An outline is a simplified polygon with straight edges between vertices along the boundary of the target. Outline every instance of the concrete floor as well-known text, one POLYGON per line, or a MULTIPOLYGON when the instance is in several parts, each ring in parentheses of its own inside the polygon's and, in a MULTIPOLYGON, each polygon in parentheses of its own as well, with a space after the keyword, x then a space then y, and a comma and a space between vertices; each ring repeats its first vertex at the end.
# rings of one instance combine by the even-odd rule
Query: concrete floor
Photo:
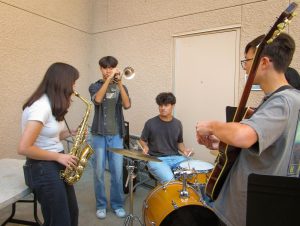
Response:
MULTIPOLYGON (((78 201, 79 209, 79 226, 92 226, 96 225, 98 226, 102 225, 109 226, 117 226, 124 225, 125 218, 119 218, 110 210, 107 211, 107 216, 105 219, 101 220, 96 217, 95 200, 94 196, 93 181, 93 175, 91 167, 89 165, 84 173, 80 181, 75 184, 76 193, 78 201)), ((144 186, 138 186, 133 194, 134 202, 133 206, 134 212, 133 210, 134 215, 138 217, 142 220, 142 214, 143 202, 147 196, 151 189, 144 186)), ((15 218, 19 219, 28 220, 33 220, 33 205, 30 203, 17 203, 16 213, 15 218)), ((0 211, 0 225, 10 216, 11 210, 11 206, 8 206, 0 211)), ((130 200, 129 196, 127 193, 125 203, 125 209, 127 213, 129 212, 130 200)), ((110 176, 109 172, 106 172, 106 184, 109 185, 110 176)), ((133 226, 140 225, 138 221, 135 219, 133 226)), ((42 219, 42 215, 38 209, 38 214, 40 219, 42 219)), ((7 226, 12 226, 17 224, 8 223, 7 226)), ((107 190, 109 190, 108 187, 107 185, 107 190)))

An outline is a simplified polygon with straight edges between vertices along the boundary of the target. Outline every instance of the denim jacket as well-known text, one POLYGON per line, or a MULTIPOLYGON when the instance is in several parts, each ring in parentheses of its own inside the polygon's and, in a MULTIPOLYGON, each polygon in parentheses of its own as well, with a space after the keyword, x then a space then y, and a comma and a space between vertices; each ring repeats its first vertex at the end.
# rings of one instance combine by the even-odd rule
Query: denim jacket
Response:
MULTIPOLYGON (((105 129, 106 124, 104 115, 107 114, 107 103, 106 98, 104 95, 102 102, 100 103, 95 102, 95 96, 97 92, 102 86, 104 82, 102 79, 101 79, 90 85, 89 90, 91 97, 91 99, 94 104, 94 116, 92 124, 91 131, 92 134, 105 135, 106 127, 105 129)), ((116 107, 116 118, 120 136, 123 137, 125 134, 125 130, 124 119, 122 101, 121 95, 118 88, 118 90, 116 107)), ((127 94, 128 96, 128 92, 127 87, 123 85, 127 94)))

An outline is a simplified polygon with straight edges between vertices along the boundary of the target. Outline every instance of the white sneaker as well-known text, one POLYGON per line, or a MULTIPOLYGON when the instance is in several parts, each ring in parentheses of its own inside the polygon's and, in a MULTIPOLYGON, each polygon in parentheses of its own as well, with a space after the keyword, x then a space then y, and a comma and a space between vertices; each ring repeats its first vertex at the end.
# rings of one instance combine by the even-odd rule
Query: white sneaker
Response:
POLYGON ((106 216, 106 209, 98 209, 96 212, 96 216, 100 219, 104 219, 106 216))
POLYGON ((120 218, 124 218, 126 215, 126 213, 124 209, 123 208, 119 208, 119 209, 114 210, 115 214, 120 218))

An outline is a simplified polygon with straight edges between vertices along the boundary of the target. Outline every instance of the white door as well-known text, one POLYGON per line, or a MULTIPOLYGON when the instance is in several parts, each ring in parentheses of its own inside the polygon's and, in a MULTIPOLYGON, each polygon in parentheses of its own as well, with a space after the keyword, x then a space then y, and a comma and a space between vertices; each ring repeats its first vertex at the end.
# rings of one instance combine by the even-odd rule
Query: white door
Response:
POLYGON ((175 116, 183 123, 184 142, 186 147, 194 149, 195 154, 193 158, 213 163, 215 158, 205 146, 201 146, 196 142, 195 129, 196 123, 201 120, 220 120, 225 121, 225 107, 228 105, 234 106, 236 102, 235 95, 237 92, 237 86, 239 67, 239 28, 233 29, 179 36, 174 38, 175 61, 174 66, 174 91, 177 101, 175 108, 175 116))

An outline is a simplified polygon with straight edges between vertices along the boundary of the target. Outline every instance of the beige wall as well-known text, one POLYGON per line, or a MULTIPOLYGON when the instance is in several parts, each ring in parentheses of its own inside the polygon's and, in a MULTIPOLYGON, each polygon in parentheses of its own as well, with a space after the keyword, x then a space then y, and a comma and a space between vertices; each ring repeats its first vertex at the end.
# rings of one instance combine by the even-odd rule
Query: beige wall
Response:
MULTIPOLYGON (((54 0, 50 1, 42 0, 0 0, 0 79, 2 87, 0 94, 2 98, 0 115, 1 123, 0 151, 1 157, 15 156, 20 130, 21 105, 36 87, 50 63, 57 61, 63 61, 71 64, 79 69, 81 76, 78 86, 78 91, 84 96, 88 97, 88 85, 99 78, 98 65, 99 58, 105 55, 114 55, 119 59, 121 68, 130 65, 135 68, 137 75, 133 80, 126 81, 133 103, 132 108, 125 112, 125 117, 130 123, 130 130, 132 134, 139 135, 146 119, 157 114, 157 107, 154 101, 155 97, 160 91, 173 91, 173 35, 178 33, 209 29, 240 24, 241 28, 240 54, 243 59, 243 49, 246 43, 261 33, 265 33, 274 22, 276 18, 289 4, 289 0, 269 0, 265 1, 249 0, 217 0, 213 1, 199 0, 146 0, 142 1, 138 0, 54 0)), ((75 101, 67 118, 71 125, 77 125, 83 116, 84 106, 79 101, 75 101)), ((295 17, 287 31, 292 34, 299 46, 300 30, 296 28, 300 25, 300 17, 295 17)), ((297 49, 292 66, 300 70, 300 55, 297 49)), ((250 104, 255 105, 259 102, 261 94, 254 93, 250 98, 250 104)), ((244 72, 240 70, 239 94, 243 89, 244 72)))
MULTIPOLYGON (((42 0, 20 1, 22 0, 10 1, 0 1, 0 79, 1 89, 0 120, 1 118, 0 129, 1 133, 0 140, 0 157, 16 156, 16 150, 21 131, 20 127, 21 111, 21 107, 24 102, 38 85, 49 65, 55 62, 60 61, 72 64, 80 71, 81 77, 77 85, 78 89, 83 95, 87 95, 88 78, 89 70, 88 66, 90 50, 91 35, 86 32, 89 28, 90 20, 91 4, 87 4, 87 1, 74 1, 64 0, 50 1, 42 0)), ((78 101, 74 101, 74 105, 70 111, 70 115, 66 118, 72 118, 70 124, 73 125, 81 120, 82 116, 82 104, 78 101)))
MULTIPOLYGON (((131 65, 136 68, 137 74, 135 80, 126 82, 132 98, 133 106, 125 113, 127 121, 131 122, 130 127, 131 133, 139 135, 146 119, 157 114, 157 107, 154 98, 160 91, 173 91, 173 39, 172 35, 187 32, 187 33, 198 30, 211 30, 215 28, 231 26, 237 24, 241 26, 240 55, 242 59, 244 46, 255 37, 268 31, 282 11, 288 6, 289 1, 279 0, 259 1, 233 0, 229 1, 219 0, 215 1, 197 0, 181 1, 183 0, 163 1, 159 0, 147 1, 132 0, 128 1, 98 1, 94 8, 95 16, 93 30, 93 53, 94 59, 90 62, 96 64, 96 59, 109 53, 118 57, 122 66, 131 65)), ((299 17, 295 17, 287 31, 293 35, 298 45, 300 32, 296 28, 300 23, 299 17)), ((254 92, 249 99, 250 106, 257 105, 261 98, 261 92, 254 92)), ((239 95, 243 91, 244 79, 244 71, 240 69, 239 95)), ((300 70, 299 59, 300 55, 298 50, 293 61, 293 66, 300 70)), ((92 68, 92 80, 96 78, 96 67, 92 68)), ((239 96, 236 101, 238 104, 239 96)))

